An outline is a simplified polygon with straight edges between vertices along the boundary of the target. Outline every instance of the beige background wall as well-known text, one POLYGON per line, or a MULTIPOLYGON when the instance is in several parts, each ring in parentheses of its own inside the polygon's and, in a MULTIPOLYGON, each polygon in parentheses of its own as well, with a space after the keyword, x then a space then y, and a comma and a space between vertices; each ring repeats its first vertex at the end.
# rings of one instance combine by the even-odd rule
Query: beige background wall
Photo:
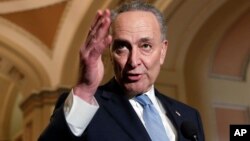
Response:
MULTIPOLYGON (((250 0, 244 0, 237 1, 231 0, 147 0, 162 11, 167 19, 169 46, 166 60, 156 84, 157 88, 167 95, 197 108, 200 111, 203 121, 207 141, 228 141, 228 124, 249 123, 250 89, 250 71, 249 67, 250 47, 250 0)), ((0 2, 0 116, 0 141, 34 141, 47 124, 57 96, 66 89, 70 89, 76 83, 78 67, 78 50, 88 30, 97 9, 113 8, 123 2, 122 0, 44 0, 40 1, 32 0, 9 0, 0 2)), ((112 76, 112 69, 109 63, 108 52, 103 58, 106 68, 103 84, 112 76)))

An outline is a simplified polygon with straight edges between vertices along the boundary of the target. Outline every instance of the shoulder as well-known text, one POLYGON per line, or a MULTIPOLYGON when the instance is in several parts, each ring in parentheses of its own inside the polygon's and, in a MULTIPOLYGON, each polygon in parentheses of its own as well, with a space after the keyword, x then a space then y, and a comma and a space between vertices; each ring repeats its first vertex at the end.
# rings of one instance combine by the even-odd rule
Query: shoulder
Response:
POLYGON ((199 112, 195 109, 197 108, 191 107, 193 106, 188 105, 185 103, 172 98, 168 96, 163 94, 156 90, 155 92, 156 96, 161 102, 161 103, 169 108, 175 109, 179 111, 182 111, 182 113, 186 113, 187 115, 193 113, 197 114, 199 112))

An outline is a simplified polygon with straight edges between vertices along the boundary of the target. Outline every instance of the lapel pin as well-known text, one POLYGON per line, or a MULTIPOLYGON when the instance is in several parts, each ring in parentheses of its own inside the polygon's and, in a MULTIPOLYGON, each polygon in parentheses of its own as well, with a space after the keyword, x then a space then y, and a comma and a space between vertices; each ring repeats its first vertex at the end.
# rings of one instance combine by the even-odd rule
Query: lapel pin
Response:
POLYGON ((180 117, 182 115, 177 111, 174 112, 180 117))

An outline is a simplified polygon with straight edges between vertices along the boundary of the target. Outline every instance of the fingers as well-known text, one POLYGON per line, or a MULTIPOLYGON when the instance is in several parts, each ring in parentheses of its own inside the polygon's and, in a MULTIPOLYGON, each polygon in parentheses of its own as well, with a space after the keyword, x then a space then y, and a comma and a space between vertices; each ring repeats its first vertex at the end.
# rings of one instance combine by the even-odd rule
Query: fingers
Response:
POLYGON ((80 50, 81 56, 81 58, 88 62, 87 60, 91 61, 90 62, 94 60, 97 61, 98 58, 100 58, 106 48, 107 47, 111 44, 112 40, 112 36, 110 35, 109 34, 109 28, 111 24, 110 13, 110 11, 108 10, 102 11, 98 10, 95 18, 93 24, 92 24, 85 43, 84 46, 82 46, 80 50))
POLYGON ((110 11, 109 10, 105 10, 103 14, 103 18, 101 22, 101 25, 99 25, 98 30, 98 32, 96 32, 96 37, 99 39, 101 39, 107 36, 109 32, 109 28, 111 23, 110 15, 110 11))
POLYGON ((108 35, 109 29, 111 23, 110 16, 110 11, 108 10, 103 11, 105 12, 98 11, 97 14, 96 20, 93 25, 90 29, 90 30, 89 34, 90 38, 97 39, 95 40, 99 41, 103 40, 104 37, 108 35))
POLYGON ((103 14, 104 13, 100 10, 98 10, 94 20, 91 26, 90 27, 90 31, 94 31, 93 30, 96 26, 96 25, 102 16, 103 14))
POLYGON ((103 12, 99 10, 98 9, 97 15, 96 15, 94 23, 92 24, 90 28, 89 33, 90 36, 94 36, 96 33, 96 32, 102 23, 103 21, 103 12))
POLYGON ((110 38, 108 32, 109 34, 109 28, 111 24, 110 13, 110 12, 108 9, 104 11, 103 12, 99 10, 100 11, 98 11, 93 24, 92 25, 88 34, 86 42, 86 49, 94 47, 98 47, 99 49, 96 50, 102 50, 101 48, 103 48, 105 44, 106 47, 110 42, 109 40, 107 43, 106 39, 107 40, 106 38, 110 38))
POLYGON ((96 30, 100 23, 101 17, 102 19, 103 12, 99 10, 98 10, 96 15, 94 21, 89 30, 89 32, 87 36, 86 42, 87 46, 86 47, 90 46, 88 45, 93 38, 95 38, 96 30))

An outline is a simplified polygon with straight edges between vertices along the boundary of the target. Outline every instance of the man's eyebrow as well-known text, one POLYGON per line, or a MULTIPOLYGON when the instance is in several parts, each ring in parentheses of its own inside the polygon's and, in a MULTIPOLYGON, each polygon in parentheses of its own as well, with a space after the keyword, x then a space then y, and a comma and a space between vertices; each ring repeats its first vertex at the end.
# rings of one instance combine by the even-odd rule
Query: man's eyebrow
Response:
POLYGON ((114 39, 113 41, 114 43, 117 42, 115 43, 124 42, 129 42, 127 40, 123 39, 114 39))
POLYGON ((147 42, 152 40, 153 39, 149 37, 146 37, 142 38, 138 41, 141 42, 147 42))
POLYGON ((122 44, 126 44, 126 45, 130 44, 129 41, 128 41, 124 39, 114 39, 112 45, 113 46, 121 45, 122 44))
POLYGON ((130 45, 129 41, 122 39, 114 39, 114 40, 111 46, 112 48, 113 51, 116 47, 122 46, 126 46, 129 47, 130 45))

